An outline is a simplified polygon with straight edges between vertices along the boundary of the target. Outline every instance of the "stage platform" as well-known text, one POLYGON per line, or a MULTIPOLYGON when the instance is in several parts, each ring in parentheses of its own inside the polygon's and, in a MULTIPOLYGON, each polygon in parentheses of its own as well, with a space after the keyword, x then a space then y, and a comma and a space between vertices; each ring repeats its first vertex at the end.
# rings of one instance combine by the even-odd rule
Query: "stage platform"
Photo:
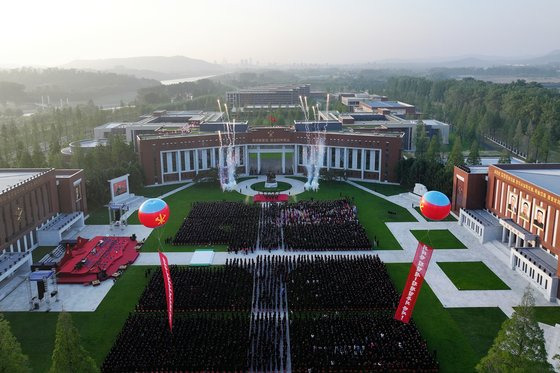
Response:
POLYGON ((212 250, 196 250, 193 254, 190 261, 189 265, 194 266, 207 266, 212 265, 213 260, 214 256, 214 251, 212 250))
POLYGON ((58 271, 57 283, 62 284, 78 283, 85 284, 97 280, 104 280, 111 277, 118 272, 121 266, 127 266, 135 261, 139 254, 136 249, 137 242, 132 240, 128 237, 118 237, 98 236, 88 240, 79 238, 76 246, 66 253, 59 266, 58 271))
POLYGON ((271 195, 263 194, 256 194, 253 198, 253 202, 257 203, 274 202, 288 202, 289 198, 290 197, 286 194, 275 194, 271 195))

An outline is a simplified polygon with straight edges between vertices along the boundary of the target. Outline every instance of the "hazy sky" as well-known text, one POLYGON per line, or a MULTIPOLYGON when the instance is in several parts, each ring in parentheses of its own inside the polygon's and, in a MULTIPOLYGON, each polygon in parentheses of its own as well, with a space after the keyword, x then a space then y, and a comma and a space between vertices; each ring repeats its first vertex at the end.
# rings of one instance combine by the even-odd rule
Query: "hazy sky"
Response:
POLYGON ((560 47, 560 0, 554 0, 350 0, 231 0, 227 1, 199 0, 37 0, 3 0, 0 4, 0 65, 58 65, 72 60, 153 55, 179 55, 219 62, 238 62, 241 58, 266 63, 273 62, 340 63, 363 62, 387 59, 407 59, 462 56, 468 55, 527 56, 543 54, 560 47))

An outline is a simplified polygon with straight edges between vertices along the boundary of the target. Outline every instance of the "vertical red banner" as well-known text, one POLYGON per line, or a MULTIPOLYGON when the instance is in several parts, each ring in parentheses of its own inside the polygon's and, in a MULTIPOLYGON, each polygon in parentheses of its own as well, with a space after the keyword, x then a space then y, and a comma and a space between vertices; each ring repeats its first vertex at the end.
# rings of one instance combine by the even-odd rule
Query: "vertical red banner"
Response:
POLYGON ((395 314, 394 318, 405 323, 408 323, 410 319, 427 270, 434 249, 421 242, 419 242, 415 256, 401 297, 400 302, 395 314))
POLYGON ((173 286, 169 266, 167 257, 161 252, 159 252, 159 256, 161 265, 162 273, 164 284, 166 297, 168 318, 169 326, 172 332, 173 314, 174 293, 173 286))

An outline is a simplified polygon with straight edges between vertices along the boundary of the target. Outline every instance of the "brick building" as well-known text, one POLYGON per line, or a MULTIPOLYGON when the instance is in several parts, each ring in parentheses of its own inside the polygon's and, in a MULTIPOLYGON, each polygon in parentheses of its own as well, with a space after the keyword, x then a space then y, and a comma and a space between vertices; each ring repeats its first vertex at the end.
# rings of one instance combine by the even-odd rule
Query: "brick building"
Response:
MULTIPOLYGON (((165 183, 191 179, 199 172, 218 167, 220 142, 218 133, 199 133, 165 136, 141 135, 137 138, 140 161, 144 171, 146 184, 165 183)), ((339 170, 351 178, 385 182, 397 182, 396 169, 401 156, 403 133, 361 133, 328 131, 324 133, 325 150, 322 168, 328 170, 339 170)), ((306 171, 303 160, 306 156, 311 136, 317 136, 307 132, 285 127, 253 127, 236 135, 234 152, 239 176, 254 174, 264 174, 270 171, 280 174, 302 175, 306 171)))
POLYGON ((559 240, 560 200, 560 164, 509 164, 505 165, 492 165, 488 167, 455 167, 452 203, 454 212, 459 212, 460 222, 483 241, 495 240, 508 249, 512 268, 524 276, 553 302, 560 296, 558 287, 560 244, 559 240))

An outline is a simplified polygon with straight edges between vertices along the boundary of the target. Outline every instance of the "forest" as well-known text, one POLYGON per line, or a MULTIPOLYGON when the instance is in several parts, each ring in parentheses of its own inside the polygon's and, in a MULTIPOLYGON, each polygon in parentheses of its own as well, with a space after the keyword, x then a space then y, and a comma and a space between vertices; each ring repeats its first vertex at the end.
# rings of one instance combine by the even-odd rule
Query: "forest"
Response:
POLYGON ((467 149, 475 139, 481 141, 484 136, 492 136, 525 154, 528 162, 548 162, 558 159, 557 151, 560 138, 560 93, 543 87, 539 84, 519 81, 508 84, 498 84, 471 79, 455 80, 430 80, 426 78, 410 77, 397 77, 388 79, 382 92, 390 97, 414 104, 419 108, 424 118, 434 118, 453 125, 454 137, 460 137, 467 149))

